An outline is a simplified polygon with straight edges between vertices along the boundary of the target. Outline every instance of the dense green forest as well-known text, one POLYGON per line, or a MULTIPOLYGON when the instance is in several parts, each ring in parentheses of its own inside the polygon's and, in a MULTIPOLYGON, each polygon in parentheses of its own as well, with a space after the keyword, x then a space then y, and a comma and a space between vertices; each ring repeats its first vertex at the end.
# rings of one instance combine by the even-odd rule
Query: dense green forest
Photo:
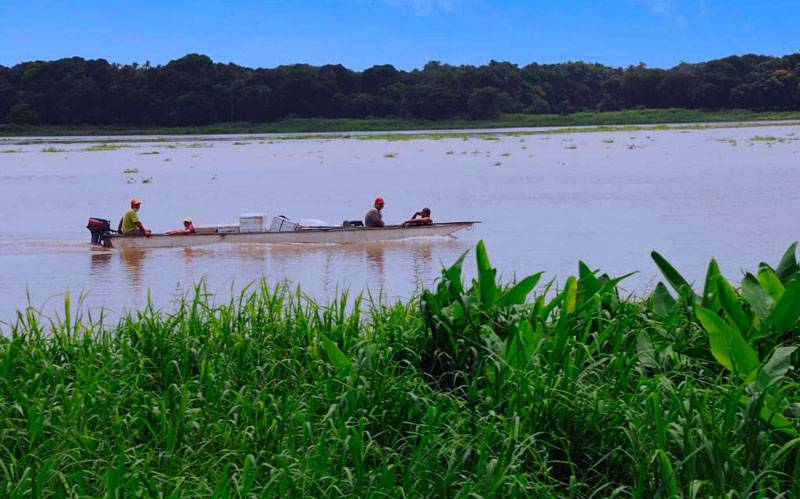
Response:
POLYGON ((644 64, 622 68, 579 62, 519 65, 494 61, 482 66, 453 66, 433 61, 420 70, 402 71, 390 65, 377 65, 358 73, 339 65, 315 66, 300 64, 254 69, 231 64, 215 63, 205 55, 191 54, 162 66, 114 64, 104 60, 87 60, 77 57, 52 61, 25 62, 11 67, 0 66, 0 123, 15 125, 92 126, 181 126, 228 122, 265 122, 293 118, 406 118, 435 120, 459 118, 490 119, 504 113, 542 114, 651 108, 737 109, 783 111, 800 109, 800 53, 779 57, 755 55, 733 56, 698 64, 681 64, 670 69, 647 68, 644 64))

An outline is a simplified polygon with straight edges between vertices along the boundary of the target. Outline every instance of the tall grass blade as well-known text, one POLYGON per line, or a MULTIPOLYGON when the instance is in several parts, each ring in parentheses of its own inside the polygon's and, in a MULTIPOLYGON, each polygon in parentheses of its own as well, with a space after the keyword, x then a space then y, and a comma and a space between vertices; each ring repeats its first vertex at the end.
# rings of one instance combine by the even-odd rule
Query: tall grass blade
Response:
POLYGON ((682 275, 661 255, 657 251, 652 251, 650 255, 668 282, 677 293, 687 299, 696 296, 690 285, 682 275))
POLYGON ((497 295, 496 272, 491 266, 485 246, 483 241, 479 241, 476 247, 476 254, 478 277, 479 293, 481 304, 484 309, 491 309, 495 304, 497 295))
POLYGON ((753 320, 749 318, 739 302, 738 296, 735 290, 723 276, 719 275, 717 278, 717 283, 718 297, 722 307, 732 324, 735 325, 744 338, 748 339, 753 320))
POLYGON ((718 308, 719 301, 717 297, 717 279, 721 274, 716 260, 712 258, 709 263, 706 274, 704 289, 703 291, 702 306, 713 309, 718 308))

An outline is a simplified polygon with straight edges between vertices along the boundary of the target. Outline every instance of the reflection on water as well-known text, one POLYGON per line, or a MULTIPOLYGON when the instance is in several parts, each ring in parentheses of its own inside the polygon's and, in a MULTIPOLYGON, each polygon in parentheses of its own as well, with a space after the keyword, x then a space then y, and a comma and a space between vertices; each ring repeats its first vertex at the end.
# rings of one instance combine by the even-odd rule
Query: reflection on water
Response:
POLYGON ((105 275, 108 271, 113 255, 110 251, 101 250, 99 251, 93 251, 90 253, 91 273, 92 278, 103 277, 108 277, 105 275))
POLYGON ((143 266, 148 250, 136 249, 125 249, 118 252, 124 268, 124 273, 128 280, 133 291, 141 291, 143 282, 143 266))
MULTIPOLYGON (((464 241, 434 238, 391 242, 337 245, 285 244, 268 245, 250 244, 233 245, 227 244, 182 248, 108 250, 86 245, 69 252, 57 251, 56 246, 38 255, 47 259, 55 274, 70 284, 63 286, 74 293, 89 290, 85 303, 90 310, 100 308, 115 313, 144 308, 149 297, 155 305, 167 307, 201 280, 205 282, 208 291, 222 299, 252 282, 264 278, 273 284, 288 281, 301 284, 305 293, 323 301, 348 288, 356 292, 365 291, 388 298, 407 297, 421 285, 430 284, 439 273, 439 262, 450 262, 472 244, 464 241), (83 266, 75 266, 76 260, 88 257, 88 272, 82 273, 83 266)), ((47 303, 56 310, 61 304, 59 297, 47 303)), ((1 309, 5 315, 14 314, 12 309, 1 309)))

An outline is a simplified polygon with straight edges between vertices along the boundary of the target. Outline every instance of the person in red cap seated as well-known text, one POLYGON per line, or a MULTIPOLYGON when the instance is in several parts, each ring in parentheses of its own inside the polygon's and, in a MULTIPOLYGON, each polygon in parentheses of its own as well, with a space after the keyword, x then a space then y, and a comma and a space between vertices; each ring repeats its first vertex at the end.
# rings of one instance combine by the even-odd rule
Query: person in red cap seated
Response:
POLYGON ((138 218, 138 211, 141 205, 140 200, 135 197, 131 199, 130 205, 131 207, 122 217, 118 225, 118 231, 124 235, 141 236, 141 235, 150 236, 151 231, 145 228, 138 218))
POLYGON ((370 209, 365 215, 364 224, 367 227, 384 227, 384 223, 382 219, 381 211, 385 204, 383 199, 379 197, 375 200, 374 204, 374 208, 370 209))

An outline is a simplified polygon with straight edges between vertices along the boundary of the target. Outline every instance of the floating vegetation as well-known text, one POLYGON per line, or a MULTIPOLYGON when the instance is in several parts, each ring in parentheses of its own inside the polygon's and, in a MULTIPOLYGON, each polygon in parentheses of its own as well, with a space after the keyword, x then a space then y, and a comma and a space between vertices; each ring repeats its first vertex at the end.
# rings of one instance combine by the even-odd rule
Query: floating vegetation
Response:
POLYGON ((134 174, 139 173, 139 172, 138 168, 127 168, 123 170, 123 173, 128 174, 134 174))
POLYGON ((398 156, 398 154, 396 153, 386 153, 382 156, 385 158, 397 158, 398 156))
POLYGON ((722 138, 716 140, 721 143, 725 143, 735 146, 738 144, 737 140, 733 138, 722 138))
POLYGON ((188 148, 209 148, 213 147, 214 144, 199 142, 194 142, 187 145, 185 146, 188 148))
POLYGON ((500 139, 499 137, 493 136, 485 136, 487 137, 482 137, 481 136, 482 140, 489 141, 499 141, 500 139))
POLYGON ((144 155, 158 155, 161 153, 158 151, 152 151, 148 152, 143 152, 137 154, 144 155))
POLYGON ((233 142, 233 145, 239 145, 237 146, 245 145, 249 145, 252 143, 250 142, 242 142, 236 141, 238 142, 233 142))
POLYGON ((64 149, 61 149, 54 147, 49 147, 41 149, 42 154, 43 153, 61 153, 68 152, 64 149))
POLYGON ((0 150, 0 153, 5 154, 9 154, 20 153, 24 152, 20 149, 6 149, 4 150, 0 150))
POLYGON ((614 143, 614 139, 604 139, 603 138, 602 143, 607 144, 612 144, 614 143))
POLYGON ((128 144, 114 143, 103 143, 101 144, 97 144, 84 149, 83 150, 87 152, 95 152, 112 151, 116 151, 122 148, 132 148, 137 146, 128 144))
POLYGON ((572 144, 564 147, 564 149, 569 150, 573 150, 577 149, 577 145, 573 144, 572 144))
POLYGON ((750 139, 750 140, 754 142, 784 142, 784 139, 779 138, 772 136, 763 136, 757 135, 750 139))

